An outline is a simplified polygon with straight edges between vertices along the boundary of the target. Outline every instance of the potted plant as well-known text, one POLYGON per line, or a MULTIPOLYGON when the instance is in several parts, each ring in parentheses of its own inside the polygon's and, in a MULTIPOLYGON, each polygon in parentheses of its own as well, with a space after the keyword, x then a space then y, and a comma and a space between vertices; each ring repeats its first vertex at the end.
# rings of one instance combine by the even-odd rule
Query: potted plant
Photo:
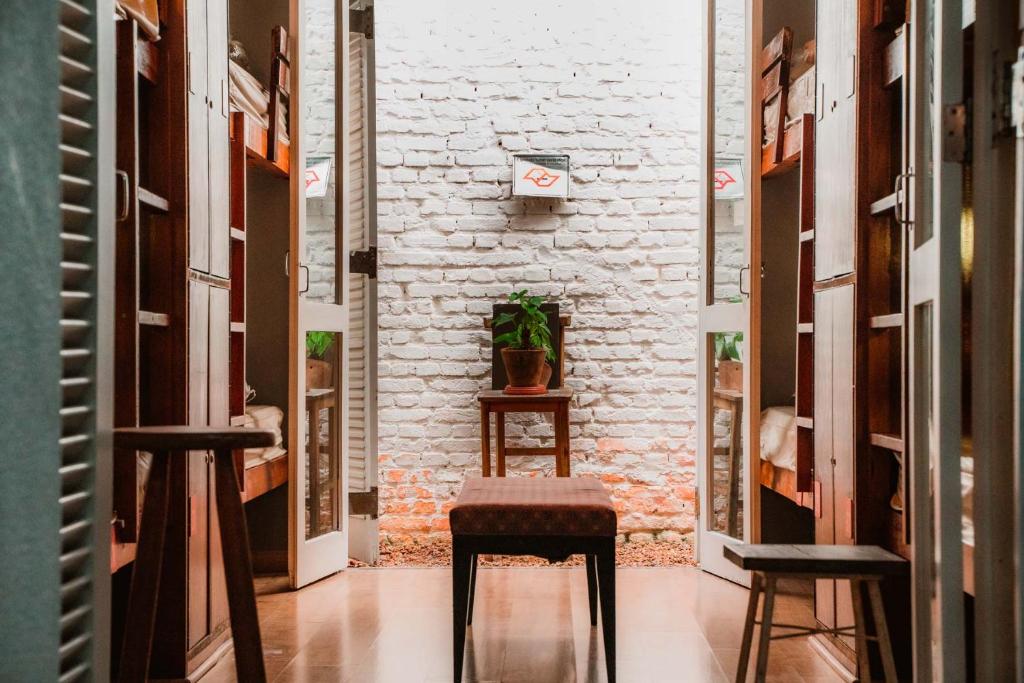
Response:
POLYGON ((504 313, 497 316, 493 323, 496 330, 504 326, 512 325, 511 329, 500 334, 494 340, 494 344, 504 344, 501 353, 509 383, 505 393, 546 393, 545 373, 550 378, 550 366, 544 361, 555 360, 546 314, 541 309, 545 298, 541 296, 530 296, 527 289, 509 294, 509 303, 519 304, 519 310, 513 313, 504 313))
POLYGON ((715 351, 715 358, 717 362, 717 371, 718 386, 723 389, 742 391, 743 385, 743 371, 742 354, 743 332, 719 332, 714 335, 715 351))
POLYGON ((307 359, 306 366, 306 390, 331 388, 333 384, 333 364, 328 358, 334 342, 334 334, 326 331, 307 331, 306 340, 307 359))

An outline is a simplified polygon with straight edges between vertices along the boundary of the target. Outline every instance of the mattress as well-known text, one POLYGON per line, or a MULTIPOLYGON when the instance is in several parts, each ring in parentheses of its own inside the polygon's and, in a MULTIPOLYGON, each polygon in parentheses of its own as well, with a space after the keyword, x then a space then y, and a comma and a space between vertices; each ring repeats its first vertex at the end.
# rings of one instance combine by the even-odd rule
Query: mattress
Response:
POLYGON ((760 457, 777 467, 795 472, 797 467, 796 458, 797 443, 795 409, 791 406, 776 406, 764 410, 761 415, 760 438, 760 457))
POLYGON ((246 469, 280 457, 286 454, 283 444, 283 437, 281 429, 283 418, 283 412, 279 407, 271 405, 250 405, 246 407, 244 427, 273 430, 275 437, 274 445, 266 448, 252 449, 246 449, 244 459, 246 469))
MULTIPOLYGON (((244 68, 233 61, 229 61, 229 75, 230 79, 229 100, 231 110, 243 112, 265 129, 269 129, 269 93, 255 77, 244 68)), ((279 136, 283 142, 288 142, 287 129, 287 106, 281 106, 278 112, 278 130, 282 132, 279 136)))

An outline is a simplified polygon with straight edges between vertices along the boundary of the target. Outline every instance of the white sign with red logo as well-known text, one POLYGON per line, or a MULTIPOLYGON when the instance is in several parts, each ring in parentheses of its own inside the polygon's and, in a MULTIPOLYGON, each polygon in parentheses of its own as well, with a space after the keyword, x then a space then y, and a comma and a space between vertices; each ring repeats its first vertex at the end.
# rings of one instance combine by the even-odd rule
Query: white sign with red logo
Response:
POLYGON ((513 184, 512 193, 515 196, 548 197, 568 199, 569 195, 570 178, 569 171, 569 155, 520 154, 513 157, 513 184))
POLYGON ((744 194, 744 184, 741 161, 729 161, 717 160, 712 181, 714 188, 714 196, 716 200, 741 199, 744 194))
POLYGON ((322 198, 326 196, 329 185, 332 163, 332 157, 308 157, 305 178, 307 198, 322 198))

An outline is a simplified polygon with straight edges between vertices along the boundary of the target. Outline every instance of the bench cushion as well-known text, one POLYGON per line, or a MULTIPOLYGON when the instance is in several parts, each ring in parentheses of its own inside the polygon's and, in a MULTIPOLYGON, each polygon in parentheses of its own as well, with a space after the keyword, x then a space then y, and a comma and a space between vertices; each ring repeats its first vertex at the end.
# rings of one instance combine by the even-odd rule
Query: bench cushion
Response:
POLYGON ((512 478, 499 477, 495 478, 478 478, 467 480, 456 502, 449 512, 450 527, 453 535, 500 536, 555 536, 614 537, 617 529, 617 517, 609 495, 602 484, 594 478, 512 478))

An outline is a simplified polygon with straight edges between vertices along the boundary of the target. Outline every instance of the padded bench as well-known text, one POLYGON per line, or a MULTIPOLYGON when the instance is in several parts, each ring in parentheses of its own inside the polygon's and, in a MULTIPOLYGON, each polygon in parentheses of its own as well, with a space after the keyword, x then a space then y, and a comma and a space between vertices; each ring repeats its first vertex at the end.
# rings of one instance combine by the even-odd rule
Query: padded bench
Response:
POLYGON ((471 625, 476 578, 477 557, 481 554, 538 556, 553 561, 563 560, 574 554, 585 554, 591 624, 597 625, 599 595, 608 683, 615 682, 615 544, 617 517, 608 493, 598 480, 587 478, 523 478, 481 478, 468 480, 449 513, 453 550, 453 596, 454 682, 461 683, 467 626, 471 625))

